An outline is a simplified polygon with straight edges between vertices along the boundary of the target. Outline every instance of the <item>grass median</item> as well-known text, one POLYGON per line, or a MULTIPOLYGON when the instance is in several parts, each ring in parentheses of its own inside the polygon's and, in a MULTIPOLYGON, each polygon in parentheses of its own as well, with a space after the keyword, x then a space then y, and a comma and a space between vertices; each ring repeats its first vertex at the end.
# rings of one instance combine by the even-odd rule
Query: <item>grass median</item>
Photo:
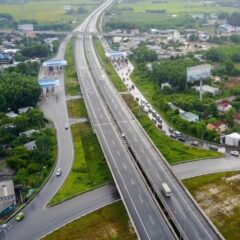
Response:
POLYGON ((104 240, 120 239, 129 240, 136 240, 137 238, 122 202, 117 202, 98 210, 68 224, 47 236, 42 239, 45 240, 56 240, 54 239, 63 240, 69 239, 74 240, 78 240, 82 239, 87 240, 95 240, 99 239, 104 240))
POLYGON ((240 235, 240 230, 239 226, 240 222, 240 191, 239 187, 240 181, 240 172, 228 172, 224 173, 219 173, 201 176, 187 179, 183 181, 185 185, 215 225, 222 234, 226 240, 238 240, 240 235))
POLYGON ((65 54, 65 58, 67 61, 67 65, 65 69, 65 82, 66 94, 70 96, 80 95, 80 89, 78 80, 75 68, 74 51, 74 41, 75 40, 71 39, 68 44, 66 50, 65 54))
POLYGON ((112 180, 111 174, 109 170, 96 135, 92 131, 90 123, 82 123, 80 124, 76 124, 71 127, 73 137, 75 156, 73 165, 70 173, 66 180, 62 186, 57 193, 50 202, 50 204, 56 204, 64 200, 71 198, 76 195, 89 190, 112 180))
POLYGON ((74 100, 69 100, 67 103, 69 117, 72 118, 86 118, 88 117, 87 112, 83 99, 72 99, 74 100))
POLYGON ((105 52, 101 42, 98 38, 94 38, 94 40, 95 48, 102 63, 106 72, 114 85, 119 92, 122 92, 127 90, 126 87, 116 72, 108 58, 105 56, 105 52))
POLYGON ((181 162, 194 160, 208 158, 208 157, 215 158, 221 156, 221 154, 217 152, 187 146, 183 144, 176 140, 174 140, 167 136, 158 129, 152 122, 148 117, 146 113, 140 109, 136 101, 135 102, 133 98, 130 94, 128 95, 121 95, 137 119, 156 146, 170 164, 175 164, 181 162))

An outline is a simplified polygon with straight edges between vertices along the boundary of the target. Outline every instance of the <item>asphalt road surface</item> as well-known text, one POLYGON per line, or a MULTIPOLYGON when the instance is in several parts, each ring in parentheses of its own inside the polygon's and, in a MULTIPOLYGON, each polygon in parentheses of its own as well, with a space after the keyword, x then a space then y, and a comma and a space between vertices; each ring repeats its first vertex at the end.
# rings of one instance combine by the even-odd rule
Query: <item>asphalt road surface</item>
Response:
MULTIPOLYGON (((73 144, 70 129, 66 130, 64 125, 69 122, 64 87, 64 80, 63 73, 59 73, 57 76, 60 81, 60 86, 57 93, 58 97, 54 94, 45 97, 40 104, 40 108, 44 113, 47 118, 54 122, 57 131, 58 147, 58 158, 55 170, 59 167, 62 169, 62 174, 59 178, 55 176, 55 171, 53 173, 46 184, 40 192, 24 209, 25 217, 22 222, 16 222, 14 217, 7 223, 12 227, 4 233, 0 231, 0 239, 15 240, 32 240, 37 239, 66 223, 79 217, 113 202, 120 198, 114 185, 108 185, 100 188, 61 204, 55 207, 47 208, 46 204, 57 191, 67 177, 72 165, 73 159, 73 144)), ((64 54, 67 42, 71 36, 67 36, 60 47, 56 58, 60 59, 64 59, 64 54)), ((40 76, 44 73, 41 70, 40 76)))
MULTIPOLYGON (((173 235, 170 231, 168 226, 166 223, 164 218, 154 202, 151 195, 145 185, 131 158, 129 153, 126 148, 120 134, 116 130, 116 128, 103 100, 89 71, 89 68, 85 58, 85 52, 90 51, 85 47, 85 43, 91 42, 92 38, 90 37, 80 37, 77 38, 75 48, 76 52, 75 56, 76 62, 76 67, 81 88, 83 95, 89 114, 93 128, 97 135, 116 183, 117 187, 138 235, 140 239, 174 239, 173 235)), ((88 26, 88 31, 91 31, 91 27, 96 25, 96 21, 102 10, 95 12, 88 26)), ((87 24, 86 26, 79 28, 78 31, 85 31, 87 24)), ((107 5, 111 3, 111 1, 106 1, 107 5)), ((95 66, 90 63, 90 67, 95 66)), ((103 80, 101 83, 106 84, 103 80)))
POLYGON ((240 161, 239 157, 235 157, 233 156, 231 157, 226 157, 214 159, 208 159, 190 162, 183 163, 172 166, 173 170, 180 179, 184 179, 198 176, 203 175, 222 172, 231 171, 236 171, 240 170, 240 161))
MULTIPOLYGON (((85 42, 85 46, 87 59, 98 88, 104 98, 106 104, 107 102, 108 109, 111 109, 112 114, 123 132, 132 150, 151 183, 175 224, 181 233, 184 239, 219 239, 221 238, 211 224, 205 217, 190 197, 174 175, 164 160, 160 153, 156 150, 123 101, 107 77, 99 62, 90 36, 89 36, 85 42), (170 187, 172 191, 172 196, 169 198, 165 196, 161 190, 161 183, 166 182, 170 187)), ((95 31, 95 23, 92 23, 89 27, 89 31, 95 31)), ((108 143, 112 141, 112 138, 108 138, 108 143)))

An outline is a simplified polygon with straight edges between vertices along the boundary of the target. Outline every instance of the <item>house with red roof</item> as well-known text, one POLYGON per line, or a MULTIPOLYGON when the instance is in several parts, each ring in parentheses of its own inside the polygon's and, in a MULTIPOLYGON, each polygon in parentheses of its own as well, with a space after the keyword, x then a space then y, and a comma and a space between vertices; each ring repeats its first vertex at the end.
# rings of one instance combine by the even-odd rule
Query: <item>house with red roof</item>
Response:
POLYGON ((229 111, 232 107, 231 102, 227 100, 223 100, 217 103, 217 107, 218 111, 223 113, 229 111))
POLYGON ((210 130, 215 131, 219 133, 223 133, 224 132, 228 129, 228 125, 225 123, 221 121, 218 121, 218 122, 211 124, 212 123, 207 124, 207 129, 210 130))

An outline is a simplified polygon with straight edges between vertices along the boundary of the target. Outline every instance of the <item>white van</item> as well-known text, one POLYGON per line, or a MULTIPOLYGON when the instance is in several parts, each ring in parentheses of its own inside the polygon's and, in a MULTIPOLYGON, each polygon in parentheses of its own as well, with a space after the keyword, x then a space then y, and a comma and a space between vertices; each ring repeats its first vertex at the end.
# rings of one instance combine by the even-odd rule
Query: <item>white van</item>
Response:
POLYGON ((170 197, 172 192, 170 188, 167 184, 168 183, 163 183, 162 185, 162 189, 164 193, 167 197, 170 197))

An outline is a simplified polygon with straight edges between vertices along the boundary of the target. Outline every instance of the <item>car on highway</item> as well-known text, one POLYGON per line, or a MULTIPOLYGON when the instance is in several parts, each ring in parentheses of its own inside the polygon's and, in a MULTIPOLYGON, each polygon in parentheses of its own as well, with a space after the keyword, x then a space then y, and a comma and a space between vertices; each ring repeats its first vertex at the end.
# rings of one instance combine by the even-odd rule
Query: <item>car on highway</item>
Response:
POLYGON ((239 156, 239 152, 237 151, 230 151, 230 154, 234 156, 239 156))
POLYGON ((199 146, 199 142, 197 141, 192 141, 189 143, 193 146, 199 146))
POLYGON ((177 138, 179 139, 178 140, 182 142, 186 142, 186 138, 182 136, 181 136, 177 138))
POLYGON ((172 193, 171 189, 170 188, 167 183, 162 183, 162 189, 164 193, 167 197, 170 197, 172 193))
POLYGON ((170 137, 172 138, 176 138, 176 134, 174 133, 170 133, 170 137))
POLYGON ((57 176, 61 176, 62 172, 61 168, 58 168, 56 172, 56 176, 59 177, 57 176))
POLYGON ((215 145, 209 145, 209 149, 211 150, 218 151, 218 147, 215 145))
POLYGON ((20 221, 23 220, 24 216, 24 212, 20 211, 22 212, 19 212, 16 216, 16 221, 20 221))
POLYGON ((69 127, 69 126, 66 122, 65 124, 65 129, 68 129, 69 127))

